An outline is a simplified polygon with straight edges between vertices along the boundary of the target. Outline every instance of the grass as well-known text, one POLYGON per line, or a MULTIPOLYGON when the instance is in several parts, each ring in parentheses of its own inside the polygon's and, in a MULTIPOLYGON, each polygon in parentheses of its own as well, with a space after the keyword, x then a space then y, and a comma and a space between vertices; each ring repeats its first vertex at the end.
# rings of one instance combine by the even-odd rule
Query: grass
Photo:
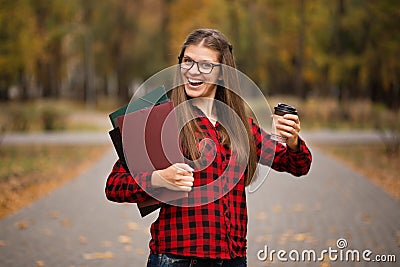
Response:
POLYGON ((334 157, 358 172, 361 173, 374 183, 380 187, 395 199, 400 200, 400 180, 399 171, 400 153, 387 155, 385 146, 383 144, 363 145, 358 145, 354 144, 352 145, 334 145, 336 146, 322 145, 318 146, 322 151, 334 157))
POLYGON ((0 218, 16 211, 50 192, 59 186, 70 180, 87 168, 107 150, 111 147, 107 145, 93 146, 49 145, 8 145, 0 147, 0 191, 2 192, 0 196, 0 218))
POLYGON ((96 131, 105 130, 112 125, 108 122, 108 114, 115 109, 109 108, 108 110, 90 109, 82 103, 65 100, 34 100, 26 102, 12 102, 2 103, 2 113, 0 113, 0 130, 8 132, 30 132, 53 131, 96 131))

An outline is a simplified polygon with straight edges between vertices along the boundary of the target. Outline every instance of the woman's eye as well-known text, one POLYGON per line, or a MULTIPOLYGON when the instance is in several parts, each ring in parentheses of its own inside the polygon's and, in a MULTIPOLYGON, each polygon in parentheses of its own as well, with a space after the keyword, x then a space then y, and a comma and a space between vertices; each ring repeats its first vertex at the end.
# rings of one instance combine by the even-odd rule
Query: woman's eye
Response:
POLYGON ((212 64, 211 63, 203 62, 201 64, 202 69, 203 68, 208 69, 212 68, 212 64))
POLYGON ((183 61, 185 63, 193 63, 193 60, 188 58, 184 58, 183 61))

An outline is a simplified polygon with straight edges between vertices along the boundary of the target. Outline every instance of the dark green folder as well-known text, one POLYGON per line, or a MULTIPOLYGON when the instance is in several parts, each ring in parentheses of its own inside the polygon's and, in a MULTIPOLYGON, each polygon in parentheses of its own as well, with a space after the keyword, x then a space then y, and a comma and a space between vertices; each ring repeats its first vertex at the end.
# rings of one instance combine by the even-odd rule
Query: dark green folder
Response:
POLYGON ((142 97, 141 97, 125 106, 117 110, 110 114, 109 113, 109 117, 114 128, 118 128, 117 117, 125 115, 127 112, 129 113, 140 110, 146 108, 154 106, 154 105, 163 103, 169 100, 166 93, 164 86, 163 85, 159 87, 158 87, 142 97))

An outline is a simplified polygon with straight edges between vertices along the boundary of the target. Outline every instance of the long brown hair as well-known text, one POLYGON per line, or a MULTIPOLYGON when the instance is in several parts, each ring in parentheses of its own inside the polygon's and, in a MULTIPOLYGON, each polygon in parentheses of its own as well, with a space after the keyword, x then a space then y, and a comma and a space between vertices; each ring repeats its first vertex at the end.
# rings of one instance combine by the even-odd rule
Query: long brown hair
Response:
MULTIPOLYGON (((228 131, 223 127, 219 127, 219 131, 222 137, 223 144, 232 149, 232 143, 237 147, 236 151, 239 159, 247 158, 247 166, 245 174, 245 184, 250 185, 256 170, 258 160, 252 132, 250 127, 243 100, 240 96, 233 92, 231 83, 235 83, 235 73, 228 70, 237 69, 232 51, 232 46, 224 35, 217 30, 211 29, 198 29, 189 34, 181 49, 178 59, 181 64, 186 48, 190 45, 202 45, 219 53, 219 63, 230 67, 222 72, 222 76, 224 85, 218 84, 215 99, 222 102, 236 113, 236 116, 230 112, 225 112, 221 109, 217 109, 217 113, 218 119, 224 127, 229 127, 228 131), (244 125, 247 136, 240 135, 244 125), (243 154, 248 152, 248 158, 243 154), (238 116, 240 120, 233 118, 238 116)), ((182 129, 180 140, 185 151, 186 156, 192 160, 197 159, 200 155, 196 145, 196 138, 195 133, 200 132, 199 127, 195 121, 190 118, 195 118, 194 111, 186 105, 183 105, 184 111, 180 113, 179 118, 181 122, 187 122, 182 129)), ((176 106, 188 100, 184 87, 182 84, 170 91, 170 98, 176 106)))

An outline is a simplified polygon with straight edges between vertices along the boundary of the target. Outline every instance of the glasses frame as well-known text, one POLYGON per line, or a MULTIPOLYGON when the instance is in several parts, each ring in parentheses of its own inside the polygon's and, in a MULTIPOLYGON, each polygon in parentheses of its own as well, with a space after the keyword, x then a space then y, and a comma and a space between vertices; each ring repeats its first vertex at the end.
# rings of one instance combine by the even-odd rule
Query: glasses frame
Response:
POLYGON ((179 62, 181 69, 187 70, 188 71, 193 68, 193 67, 196 63, 198 71, 203 74, 208 74, 212 73, 213 69, 216 67, 222 66, 221 65, 220 63, 218 64, 210 62, 199 62, 194 60, 190 58, 187 59, 190 59, 192 61, 192 65, 188 68, 182 66, 184 57, 179 57, 179 62), (206 63, 211 65, 212 67, 209 72, 205 72, 200 69, 199 64, 200 63, 206 63))

